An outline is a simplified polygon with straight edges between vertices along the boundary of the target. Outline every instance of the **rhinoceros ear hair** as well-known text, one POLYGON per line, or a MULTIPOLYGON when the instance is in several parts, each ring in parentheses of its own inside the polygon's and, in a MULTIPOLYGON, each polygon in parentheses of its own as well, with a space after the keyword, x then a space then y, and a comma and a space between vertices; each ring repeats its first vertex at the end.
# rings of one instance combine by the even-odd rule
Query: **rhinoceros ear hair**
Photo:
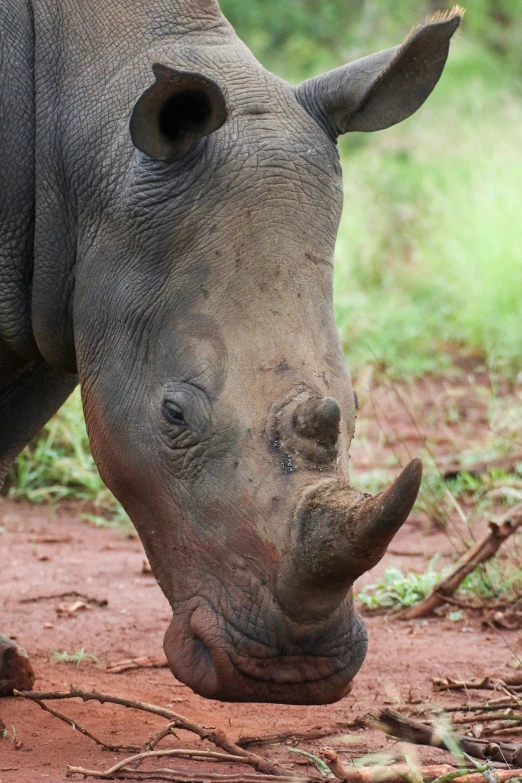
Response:
POLYGON ((426 100, 439 80, 446 62, 451 38, 461 24, 464 10, 457 6, 450 12, 437 14, 413 31, 402 45, 374 54, 302 83, 296 89, 296 97, 310 114, 325 125, 336 136, 352 131, 377 131, 401 122, 415 112, 426 100))
POLYGON ((214 80, 200 73, 179 70, 159 63, 154 63, 153 70, 156 80, 140 97, 134 107, 130 121, 130 134, 135 147, 152 159, 166 159, 186 153, 194 143, 208 136, 217 130, 226 122, 228 115, 226 99, 222 89, 214 80))

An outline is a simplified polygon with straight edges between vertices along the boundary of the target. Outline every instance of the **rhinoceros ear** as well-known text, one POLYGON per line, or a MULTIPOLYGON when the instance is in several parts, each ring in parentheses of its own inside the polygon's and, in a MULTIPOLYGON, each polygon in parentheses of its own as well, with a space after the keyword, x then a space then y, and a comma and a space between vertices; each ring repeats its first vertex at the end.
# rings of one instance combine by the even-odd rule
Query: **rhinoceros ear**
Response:
POLYGON ((153 69, 156 80, 140 97, 134 107, 130 122, 130 132, 132 140, 137 149, 154 159, 166 159, 186 152, 193 143, 208 136, 220 128, 227 121, 228 111, 225 96, 220 86, 213 80, 203 74, 179 70, 155 62, 153 69))
POLYGON ((398 123, 410 116, 425 102, 440 78, 448 56, 450 39, 461 24, 464 10, 457 6, 451 12, 438 14, 428 19, 426 23, 413 31, 404 43, 400 46, 374 54, 302 83, 296 89, 297 98, 310 114, 327 125, 336 136, 352 131, 377 131, 398 123))

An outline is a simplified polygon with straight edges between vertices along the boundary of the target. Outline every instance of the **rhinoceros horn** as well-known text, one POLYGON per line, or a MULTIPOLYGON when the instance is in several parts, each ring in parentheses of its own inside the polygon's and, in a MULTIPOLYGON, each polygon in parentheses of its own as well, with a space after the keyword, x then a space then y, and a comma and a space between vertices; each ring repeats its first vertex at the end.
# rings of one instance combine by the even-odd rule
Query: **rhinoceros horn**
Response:
POLYGON ((422 461, 414 458, 388 489, 375 496, 365 495, 349 487, 341 487, 337 481, 327 480, 314 486, 303 495, 295 516, 291 551, 282 564, 278 584, 279 601, 294 619, 318 619, 329 614, 342 603, 348 591, 358 577, 375 566, 383 557, 390 542, 408 517, 417 497, 422 477, 422 461))

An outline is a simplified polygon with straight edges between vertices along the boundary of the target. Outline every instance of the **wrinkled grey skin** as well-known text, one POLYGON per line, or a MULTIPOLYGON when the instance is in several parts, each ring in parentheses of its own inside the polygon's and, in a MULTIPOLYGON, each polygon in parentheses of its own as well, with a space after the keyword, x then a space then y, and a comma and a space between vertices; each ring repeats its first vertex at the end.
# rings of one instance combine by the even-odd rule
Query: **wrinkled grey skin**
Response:
POLYGON ((388 541, 410 510, 421 478, 418 464, 393 489, 393 504, 385 495, 370 503, 348 486, 348 452, 354 429, 354 398, 333 318, 331 265, 342 204, 342 185, 336 137, 350 130, 375 130, 396 123, 420 107, 439 78, 459 16, 436 21, 410 39, 413 55, 392 49, 294 88, 263 69, 233 32, 213 0, 93 0, 0 0, 0 173, 0 474, 64 401, 80 378, 91 447, 102 477, 133 518, 158 582, 172 606, 173 619, 164 644, 174 675, 208 698, 324 704, 344 696, 365 655, 366 634, 352 604, 352 581, 384 553, 388 541), (189 86, 197 105, 189 127, 171 135, 154 120, 154 108, 175 83, 189 86), (284 424, 284 406, 302 398, 306 404, 284 424))

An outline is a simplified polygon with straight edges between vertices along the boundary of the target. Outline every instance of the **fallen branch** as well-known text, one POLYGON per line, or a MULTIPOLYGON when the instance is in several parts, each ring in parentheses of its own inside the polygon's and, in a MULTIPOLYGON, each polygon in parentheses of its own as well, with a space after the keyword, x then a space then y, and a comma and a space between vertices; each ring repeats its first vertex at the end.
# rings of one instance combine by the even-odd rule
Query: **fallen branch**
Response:
POLYGON ((105 607, 109 604, 107 599, 100 599, 92 598, 82 593, 75 591, 68 591, 58 594, 44 595, 21 599, 19 603, 23 604, 36 603, 42 601, 73 597, 78 599, 82 599, 85 603, 94 605, 100 607, 105 607))
MULTIPOLYGON (((157 769, 152 771, 123 769, 113 773, 109 776, 101 771, 89 770, 82 767, 68 766, 66 776, 70 777, 76 774, 99 779, 132 780, 144 781, 148 783, 153 780, 168 781, 175 783, 206 783, 210 781, 217 781, 223 783, 318 783, 317 778, 305 778, 294 775, 277 776, 262 774, 243 773, 226 775, 210 772, 195 772, 190 770, 157 769)), ((498 783, 505 783, 505 778, 498 783)))
POLYGON ((70 543, 74 540, 71 536, 67 535, 63 536, 45 535, 39 535, 35 536, 31 536, 29 539, 29 543, 42 544, 53 544, 70 543))
POLYGON ((241 756, 246 764, 265 774, 275 776, 287 776, 287 771, 276 762, 264 758, 240 747, 234 743, 219 729, 207 728, 168 709, 145 702, 115 696, 94 691, 90 692, 71 686, 70 692, 57 692, 39 693, 32 691, 15 691, 15 695, 35 701, 59 700, 75 698, 80 698, 85 702, 93 700, 102 704, 109 703, 154 714, 166 719, 171 723, 173 728, 184 729, 197 735, 201 740, 207 740, 233 756, 241 756))
MULTIPOLYGON (((505 709, 509 709, 513 707, 513 701, 507 701, 504 695, 501 701, 493 699, 485 704, 479 704, 465 703, 461 705, 451 705, 445 706, 443 711, 446 713, 467 712, 465 713, 482 712, 495 712, 503 708, 505 709)), ((427 709, 423 707, 421 712, 416 713, 425 715, 427 709)), ((438 682, 442 682, 442 680, 438 680, 438 682)))
MULTIPOLYGON (((453 748, 437 730, 431 726, 405 716, 398 712, 388 709, 384 709, 376 716, 368 716, 367 724, 372 728, 376 728, 391 736, 395 737, 403 741, 418 745, 424 745, 438 748, 452 752, 453 748)), ((455 740, 463 751, 474 758, 489 760, 520 766, 522 765, 522 746, 502 743, 476 741, 469 738, 454 735, 455 740)))
POLYGON ((493 722, 486 727, 489 736, 510 736, 521 732, 522 727, 513 724, 513 722, 508 720, 505 721, 501 720, 493 722))
MULTIPOLYGON (((15 694, 36 702, 43 709, 74 728, 98 744, 112 751, 126 749, 104 743, 74 721, 45 704, 45 700, 63 700, 77 698, 87 701, 113 704, 150 713, 168 720, 168 724, 155 734, 140 748, 132 748, 133 755, 118 762, 106 770, 92 770, 78 766, 68 766, 67 776, 80 775, 101 780, 169 781, 173 783, 204 783, 209 780, 223 783, 317 783, 317 775, 309 777, 290 772, 276 762, 262 757, 234 743, 219 729, 207 728, 166 708, 137 700, 71 687, 70 692, 15 692, 15 694), (197 762, 221 762, 252 766, 257 772, 230 774, 220 774, 212 772, 164 768, 153 770, 137 769, 144 761, 162 758, 188 759, 197 762), (154 750, 157 744, 178 729, 183 729, 213 743, 219 750, 176 748, 154 750)), ((425 783, 450 783, 457 779, 462 783, 483 783, 481 772, 487 771, 489 765, 473 770, 458 770, 446 764, 417 769, 404 764, 385 767, 352 767, 341 762, 333 750, 327 749, 322 752, 333 773, 345 783, 417 783, 420 775, 425 783)), ((374 719, 369 715, 368 723, 402 740, 451 750, 444 737, 432 727, 404 716, 392 710, 384 709, 374 719)), ((476 758, 522 766, 522 746, 476 740, 457 736, 456 740, 464 752, 476 758)), ((317 739, 347 727, 343 724, 331 729, 318 729, 300 734, 292 733, 242 739, 242 743, 282 741, 289 738, 317 739)), ((495 770, 496 783, 504 783, 522 775, 522 769, 514 770, 495 770)), ((496 705, 495 718, 500 714, 496 705)), ((360 718, 354 724, 360 725, 360 718)))
MULTIPOLYGON (((165 738, 170 735, 175 736, 178 740, 178 736, 175 731, 173 723, 169 723, 166 727, 164 727, 145 742, 140 751, 143 753, 154 750, 159 743, 165 738)), ((136 769, 141 765, 142 761, 141 759, 134 762, 131 766, 132 769, 136 769)))
MULTIPOLYGON (((458 779, 460 783, 484 783, 484 777, 481 771, 459 770, 449 765, 434 765, 416 768, 406 764, 399 764, 392 766, 351 767, 340 761, 336 753, 330 750, 324 750, 322 755, 337 778, 345 783, 416 783, 420 780, 429 783, 446 781, 458 779)), ((505 783, 522 775, 522 770, 494 770, 496 783, 505 783)))
POLYGON ((67 724, 105 749, 112 752, 121 752, 125 751, 132 752, 140 752, 141 748, 135 746, 115 745, 109 744, 98 738, 88 730, 81 726, 78 722, 59 712, 38 699, 34 699, 35 703, 42 709, 67 724))
POLYGON ((114 773, 127 770, 128 765, 150 758, 177 757, 187 759, 210 760, 223 762, 238 763, 244 764, 245 762, 242 756, 233 756, 227 753, 221 753, 207 750, 179 749, 166 749, 168 750, 148 751, 137 754, 123 760, 117 763, 103 773, 104 777, 111 777, 114 773))
POLYGON ((490 522, 490 531, 466 553, 459 560, 447 576, 442 579, 428 596, 417 604, 395 615, 404 620, 416 619, 430 615, 436 609, 445 604, 445 598, 453 595, 467 575, 474 571, 477 566, 493 557, 502 545, 522 524, 522 504, 519 504, 504 515, 498 523, 490 522))
MULTIPOLYGON (((481 680, 455 680, 449 677, 445 678, 433 678, 433 684, 439 690, 498 690, 502 685, 514 690, 522 687, 522 672, 517 674, 501 677, 485 677, 481 680)), ((488 710, 488 707, 483 708, 488 710)))
POLYGON ((510 727, 508 728, 499 728, 490 732, 495 736, 513 736, 522 734, 522 727, 510 727))
POLYGON ((485 714, 456 717, 453 720, 453 724, 456 725, 483 722, 487 722, 499 720, 511 722, 522 722, 522 713, 517 713, 507 710, 498 712, 500 711, 489 712, 485 714))
POLYGON ((441 472, 441 476, 445 479, 455 478, 462 473, 466 473, 474 477, 476 477, 488 472, 493 468, 497 468, 503 470, 507 473, 513 473, 518 464, 522 463, 522 452, 512 456, 498 458, 487 461, 480 461, 468 465, 453 461, 448 464, 441 472))
POLYGON ((136 669, 145 668, 165 668, 169 666, 166 658, 163 654, 159 656, 142 656, 142 657, 126 659, 107 665, 106 671, 113 674, 117 674, 136 669))
POLYGON ((240 737, 237 743, 238 747, 246 748, 252 745, 261 746, 278 744, 292 742, 299 742, 333 736, 340 732, 349 729, 361 728, 365 726, 364 718, 359 717, 348 723, 343 723, 333 727, 323 729, 319 727, 305 732, 292 731, 283 733, 261 736, 250 736, 240 737))
POLYGON ((161 740, 170 735, 177 737, 174 724, 170 723, 154 735, 145 743, 141 750, 144 752, 148 750, 153 750, 161 740))

